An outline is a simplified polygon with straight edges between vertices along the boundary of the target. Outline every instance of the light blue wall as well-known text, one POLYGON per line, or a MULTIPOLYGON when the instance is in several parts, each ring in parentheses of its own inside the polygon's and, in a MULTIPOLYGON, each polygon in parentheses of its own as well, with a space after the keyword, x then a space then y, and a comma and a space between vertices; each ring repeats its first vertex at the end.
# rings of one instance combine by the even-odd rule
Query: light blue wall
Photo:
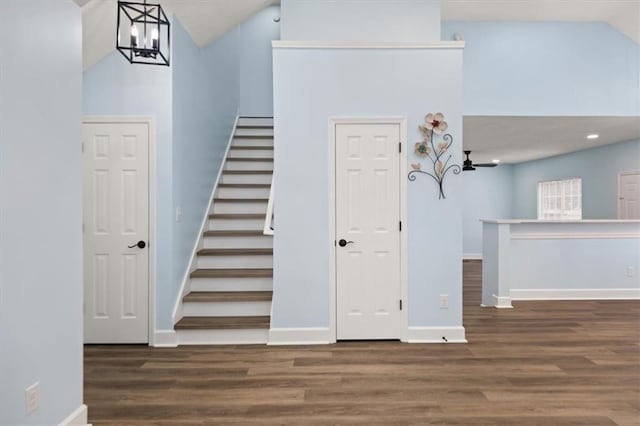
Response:
POLYGON ((462 204, 463 208, 463 250, 465 255, 482 255, 482 224, 479 219, 511 219, 512 215, 513 165, 501 165, 495 168, 478 168, 474 171, 463 172, 462 204))
POLYGON ((407 42, 440 40, 440 0, 407 0, 403 1, 393 0, 282 0, 282 40, 306 40, 407 42))
POLYGON ((240 31, 240 111, 242 116, 273 116, 273 66, 271 41, 280 39, 280 23, 274 22, 274 18, 280 17, 280 7, 275 5, 266 8, 241 24, 240 31))
MULTIPOLYGON (((453 162, 460 163, 462 159, 462 50, 450 50, 302 49, 278 49, 274 50, 275 140, 275 206, 278 226, 274 238, 274 290, 272 328, 325 327, 329 326, 329 259, 333 242, 329 228, 327 204, 329 195, 328 121, 330 116, 404 116, 408 118, 409 146, 420 139, 417 128, 428 112, 442 111, 446 116, 452 134, 456 140, 453 162)), ((409 320, 411 326, 460 326, 462 321, 461 278, 462 234, 462 177, 451 174, 446 181, 447 200, 438 200, 438 189, 428 177, 408 184, 408 225, 403 231, 409 234, 409 320), (439 309, 439 294, 450 294, 449 310, 439 309)), ((410 153, 410 161, 417 160, 410 153)))
MULTIPOLYGON (((171 293, 171 304, 162 303, 158 307, 158 316, 165 319, 170 318, 174 302, 185 274, 188 270, 191 253, 198 236, 204 215, 207 210, 211 192, 225 152, 239 106, 238 29, 233 30, 203 49, 197 47, 178 20, 174 18, 173 31, 172 99, 173 127, 173 212, 180 208, 182 215, 181 221, 174 224, 173 239, 173 275, 171 293)), ((166 325, 166 319, 163 323, 165 328, 170 328, 172 324, 166 325)))
POLYGON ((81 16, 79 7, 71 0, 11 0, 0 2, 0 166, 0 425, 30 425, 57 424, 81 406, 83 400, 82 327, 82 165, 80 145, 81 135, 81 16), (25 388, 39 381, 40 407, 30 415, 25 415, 25 388))
POLYGON ((214 181, 239 107, 238 30, 233 30, 215 42, 202 49, 195 45, 178 20, 173 18, 172 67, 131 65, 115 51, 84 73, 84 113, 88 115, 148 115, 156 117, 157 133, 157 223, 156 230, 157 268, 156 276, 157 282, 157 329, 169 329, 173 327, 171 315, 207 205, 214 181), (182 212, 182 221, 176 222, 176 211, 179 206, 182 212))
MULTIPOLYGON (((575 290, 590 289, 640 289, 640 280, 637 273, 632 277, 627 276, 627 268, 631 267, 636 272, 640 267, 640 240, 628 238, 596 239, 575 238, 577 239, 533 240, 512 240, 509 250, 509 264, 510 290, 571 289, 575 290)), ((636 225, 627 233, 639 233, 640 226, 636 225)), ((610 233, 627 231, 612 227, 610 233)))
POLYGON ((640 170, 640 140, 634 140, 605 146, 540 160, 523 163, 514 166, 513 173, 513 213, 515 218, 533 219, 537 218, 537 183, 541 181, 573 178, 578 177, 582 178, 583 219, 617 219, 617 184, 618 173, 623 171, 640 170))
POLYGON ((152 116, 156 122, 156 183, 157 187, 156 204, 156 241, 149 241, 149 244, 155 244, 156 250, 157 324, 158 328, 167 328, 171 326, 170 321, 163 313, 162 307, 171 305, 173 300, 172 265, 173 206, 172 195, 173 177, 172 120, 171 116, 172 104, 171 68, 158 66, 140 65, 131 65, 117 52, 113 52, 92 67, 85 71, 83 77, 83 113, 87 115, 152 116))
POLYGON ((466 43, 464 62, 464 115, 640 115, 640 88, 638 81, 640 70, 640 46, 621 33, 604 23, 534 22, 442 22, 442 40, 451 40, 455 32, 463 33, 466 43))

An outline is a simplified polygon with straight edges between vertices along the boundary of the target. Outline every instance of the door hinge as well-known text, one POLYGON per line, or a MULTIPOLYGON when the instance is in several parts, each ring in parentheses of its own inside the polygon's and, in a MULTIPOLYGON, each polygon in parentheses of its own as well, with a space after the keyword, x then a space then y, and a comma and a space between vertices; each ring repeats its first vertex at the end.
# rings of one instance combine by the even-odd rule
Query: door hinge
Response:
POLYGON ((399 142, 399 153, 403 152, 402 151, 402 142, 399 142))
POLYGON ((399 231, 402 231, 402 221, 400 221, 399 224, 399 231))
POLYGON ((81 152, 84 153, 84 142, 81 142, 81 152))
POLYGON ((399 307, 402 312, 402 304, 403 306, 402 301, 400 298, 399 303, 399 307))

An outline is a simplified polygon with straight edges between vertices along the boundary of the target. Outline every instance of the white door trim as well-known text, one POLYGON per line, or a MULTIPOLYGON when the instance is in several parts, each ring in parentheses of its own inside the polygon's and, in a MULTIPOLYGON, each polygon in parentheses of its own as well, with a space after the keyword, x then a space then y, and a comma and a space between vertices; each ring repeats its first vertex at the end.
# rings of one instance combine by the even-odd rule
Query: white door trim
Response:
POLYGON ((336 295, 337 291, 336 268, 336 221, 335 217, 336 197, 335 185, 336 181, 336 126, 340 124, 395 124, 400 126, 400 141, 402 148, 399 159, 400 165, 399 183, 400 187, 400 219, 402 223, 402 230, 400 234, 400 281, 402 302, 400 340, 406 342, 408 338, 408 282, 407 249, 408 245, 407 206, 407 179, 403 177, 406 170, 408 145, 407 140, 407 117, 391 116, 389 117, 329 117, 328 130, 329 138, 328 197, 329 233, 328 237, 329 259, 329 327, 332 343, 337 342, 336 295))
POLYGON ((622 212, 622 204, 621 200, 622 194, 621 180, 622 176, 640 174, 640 170, 635 170, 631 171, 627 171, 619 172, 617 178, 617 218, 621 220, 622 212))
POLYGON ((156 258, 157 254, 156 245, 156 179, 157 175, 156 170, 156 125, 155 118, 150 116, 112 116, 83 116, 83 124, 100 123, 98 124, 119 123, 135 123, 146 124, 148 129, 149 143, 149 148, 148 152, 149 158, 149 174, 148 178, 149 186, 149 236, 148 240, 149 258, 149 268, 148 275, 149 279, 148 296, 148 346, 154 346, 155 342, 156 314, 156 258))

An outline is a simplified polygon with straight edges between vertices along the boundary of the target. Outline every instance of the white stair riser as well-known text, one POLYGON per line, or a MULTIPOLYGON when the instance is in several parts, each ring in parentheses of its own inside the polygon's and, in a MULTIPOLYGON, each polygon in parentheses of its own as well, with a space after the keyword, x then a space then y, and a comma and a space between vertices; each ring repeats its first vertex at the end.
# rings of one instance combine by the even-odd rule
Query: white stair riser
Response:
POLYGON ((269 171, 273 170, 274 163, 270 161, 263 161, 258 162, 248 161, 226 161, 225 164, 224 170, 252 170, 269 171))
POLYGON ((250 188, 219 187, 216 193, 216 198, 236 198, 240 199, 253 198, 268 198, 270 193, 270 187, 250 188))
POLYGON ((274 133, 273 128, 237 128, 234 136, 259 136, 272 137, 274 133))
POLYGON ((212 292, 235 291, 272 291, 273 287, 273 278, 190 278, 190 285, 191 291, 201 292, 203 291, 212 292))
POLYGON ((244 117, 240 117, 238 121, 238 126, 250 126, 254 125, 263 126, 273 126, 273 118, 269 117, 262 117, 252 118, 244 117))
POLYGON ((252 149, 250 150, 234 149, 232 148, 229 153, 229 157, 244 158, 274 158, 274 150, 256 150, 252 149))
POLYGON ((270 184, 272 180, 273 174, 271 173, 266 173, 264 174, 223 174, 221 179, 221 183, 238 184, 270 184))
POLYGON ((232 201, 233 202, 214 202, 213 211, 212 213, 227 214, 244 214, 263 213, 266 215, 267 206, 267 202, 249 202, 245 203, 232 201))
POLYGON ((265 219, 209 219, 209 230, 263 230, 265 219))
POLYGON ((234 138, 231 148, 233 149, 234 146, 238 146, 247 147, 245 146, 254 147, 274 147, 274 139, 269 137, 270 138, 245 138, 239 137, 241 138, 234 138))
POLYGON ((235 268, 240 269, 248 268, 263 269, 269 269, 273 267, 273 257, 270 255, 258 255, 236 256, 205 256, 197 256, 197 268, 212 269, 217 268, 226 269, 224 268, 233 269, 235 268))
POLYGON ((185 302, 183 305, 183 315, 193 317, 209 317, 232 316, 266 316, 270 315, 271 305, 271 301, 258 301, 256 302, 185 302))
POLYGON ((207 248, 273 248, 273 241, 271 236, 245 236, 222 237, 214 236, 216 237, 206 236, 204 239, 204 247, 207 248))
POLYGON ((214 345, 237 344, 262 344, 267 343, 268 337, 268 329, 232 329, 228 330, 178 330, 177 335, 178 345, 214 345))

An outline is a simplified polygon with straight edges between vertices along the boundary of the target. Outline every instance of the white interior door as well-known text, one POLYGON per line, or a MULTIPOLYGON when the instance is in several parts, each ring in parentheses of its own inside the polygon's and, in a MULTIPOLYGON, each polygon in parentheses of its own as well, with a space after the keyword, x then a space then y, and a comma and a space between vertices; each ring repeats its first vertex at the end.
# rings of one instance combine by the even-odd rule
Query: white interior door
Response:
POLYGON ((400 176, 399 159, 400 124, 337 124, 336 129, 336 249, 336 323, 337 339, 391 339, 400 338, 401 330, 400 237, 400 176))
POLYGON ((629 172, 619 174, 619 208, 618 213, 619 219, 626 219, 630 220, 635 219, 640 219, 640 172, 629 172))
POLYGON ((149 232, 149 136, 148 125, 143 123, 92 123, 83 123, 84 200, 83 223, 84 233, 84 329, 85 343, 148 343, 148 278, 149 251, 146 245, 149 232), (135 245, 141 241, 145 243, 144 247, 135 245))

